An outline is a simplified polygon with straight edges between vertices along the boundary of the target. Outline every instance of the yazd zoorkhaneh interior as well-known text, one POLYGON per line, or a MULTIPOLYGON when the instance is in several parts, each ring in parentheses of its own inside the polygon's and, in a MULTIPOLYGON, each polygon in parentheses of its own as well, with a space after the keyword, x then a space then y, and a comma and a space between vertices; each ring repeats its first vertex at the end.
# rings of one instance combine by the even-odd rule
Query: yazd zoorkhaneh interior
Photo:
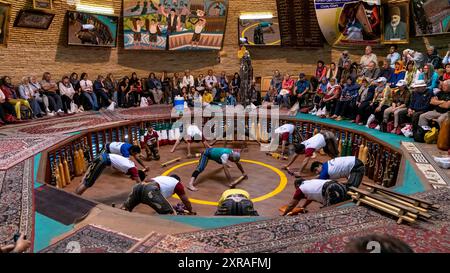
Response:
POLYGON ((0 252, 49 253, 222 253, 365 253, 369 252, 450 253, 450 113, 450 2, 446 0, 143 0, 0 0, 0 252))

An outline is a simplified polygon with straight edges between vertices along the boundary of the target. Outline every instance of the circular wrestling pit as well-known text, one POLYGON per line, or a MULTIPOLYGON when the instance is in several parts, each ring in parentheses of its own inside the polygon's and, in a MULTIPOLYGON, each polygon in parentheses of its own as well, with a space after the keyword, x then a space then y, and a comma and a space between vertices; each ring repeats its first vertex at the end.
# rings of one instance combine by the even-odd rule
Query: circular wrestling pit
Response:
MULTIPOLYGON (((249 178, 241 182, 236 188, 246 190, 250 195, 256 209, 260 216, 272 217, 281 215, 279 209, 289 203, 295 191, 294 184, 295 178, 282 168, 288 161, 272 157, 263 152, 257 142, 251 141, 219 141, 213 147, 224 147, 241 150, 241 163, 249 178), (246 145, 246 149, 241 149, 246 145)), ((187 144, 183 141, 172 154, 173 141, 166 141, 159 148, 160 161, 144 161, 149 168, 148 176, 152 177, 175 174, 179 176, 192 203, 194 210, 200 216, 213 216, 217 209, 217 204, 223 192, 230 188, 229 184, 242 175, 235 164, 231 163, 230 175, 233 181, 228 181, 221 165, 210 160, 204 172, 199 175, 196 181, 197 192, 190 191, 186 188, 200 158, 187 158, 187 144), (160 165, 177 158, 182 158, 165 167, 160 165)), ((130 122, 124 124, 92 129, 77 135, 56 146, 47 153, 47 168, 45 180, 49 184, 56 185, 54 168, 59 164, 60 158, 67 158, 72 179, 70 184, 63 187, 65 191, 74 193, 81 180, 81 176, 74 176, 73 160, 75 151, 84 150, 86 164, 94 159, 106 143, 117 141, 137 143, 145 128, 151 126, 160 133, 165 131, 166 138, 177 120, 173 118, 159 118, 152 120, 145 120, 130 122)), ((386 143, 380 141, 370 135, 314 122, 303 121, 285 117, 280 120, 280 125, 287 123, 293 123, 300 135, 291 137, 292 144, 300 141, 299 137, 306 140, 322 129, 328 130, 334 133, 340 145, 341 155, 357 155, 362 146, 367 147, 368 152, 366 166, 367 171, 363 181, 372 182, 389 187, 394 186, 397 179, 393 174, 398 173, 401 157, 400 151, 386 143)), ((93 186, 86 191, 82 197, 96 202, 119 207, 127 198, 136 182, 127 176, 115 171, 110 168, 106 168, 93 186)), ((146 205, 141 204, 133 210, 133 213, 142 213, 148 215, 156 215, 155 211, 146 205)), ((199 142, 193 142, 191 154, 198 154, 204 151, 204 146, 199 142)), ((316 152, 316 159, 310 160, 310 164, 315 161, 325 162, 331 158, 316 152)), ((317 211, 322 205, 317 202, 307 207, 309 211, 317 211)), ((311 173, 308 166, 305 173, 301 175, 305 178, 312 178, 316 175, 311 173)), ((172 196, 168 201, 174 206, 182 201, 172 196)), ((294 171, 300 164, 301 158, 292 166, 294 171)), ((293 146, 287 150, 293 152, 293 146)), ((269 120, 266 128, 270 128, 269 120)), ((209 120, 205 118, 204 123, 209 120)))

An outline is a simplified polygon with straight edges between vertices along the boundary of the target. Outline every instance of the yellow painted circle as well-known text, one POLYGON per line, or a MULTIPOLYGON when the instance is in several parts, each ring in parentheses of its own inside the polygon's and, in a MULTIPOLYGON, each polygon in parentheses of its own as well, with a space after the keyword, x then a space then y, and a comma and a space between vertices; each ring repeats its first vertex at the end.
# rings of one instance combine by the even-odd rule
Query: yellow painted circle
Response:
MULTIPOLYGON (((264 195, 251 199, 252 202, 259 202, 270 198, 278 194, 283 191, 287 184, 288 179, 284 173, 280 170, 272 166, 258 161, 248 160, 243 160, 242 158, 241 162, 256 164, 267 168, 279 175, 280 179, 279 183, 276 189, 264 195)), ((194 160, 177 165, 164 172, 161 176, 167 176, 175 170, 182 167, 189 165, 198 163, 198 160, 194 160)), ((218 206, 218 202, 214 202, 203 200, 190 198, 189 200, 193 203, 198 204, 216 206, 218 206)), ((173 197, 179 199, 177 195, 173 195, 173 197)))
MULTIPOLYGON (((258 25, 260 24, 258 23, 254 23, 256 24, 253 24, 249 26, 242 31, 242 33, 241 37, 244 38, 245 38, 246 35, 245 34, 249 29, 258 25)), ((271 43, 265 44, 268 45, 277 45, 281 43, 281 40, 277 40, 277 41, 271 43)), ((253 42, 248 41, 250 45, 255 45, 255 43, 253 42)), ((278 25, 278 23, 273 23, 275 26, 275 24, 278 25)))

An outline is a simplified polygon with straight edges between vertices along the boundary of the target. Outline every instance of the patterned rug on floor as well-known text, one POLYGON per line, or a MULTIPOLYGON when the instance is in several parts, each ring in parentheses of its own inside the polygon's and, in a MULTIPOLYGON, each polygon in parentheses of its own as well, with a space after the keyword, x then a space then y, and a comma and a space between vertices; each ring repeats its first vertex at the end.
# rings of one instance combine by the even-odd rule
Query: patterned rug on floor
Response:
POLYGON ((343 245, 348 236, 357 236, 371 232, 390 232, 412 246, 418 252, 434 251, 439 252, 448 249, 448 229, 450 222, 450 189, 443 188, 419 194, 416 196, 441 205, 439 212, 432 212, 433 217, 431 221, 409 226, 397 226, 394 219, 377 211, 362 206, 358 207, 354 206, 346 208, 328 210, 312 214, 307 214, 298 216, 273 219, 259 222, 235 225, 230 227, 178 234, 177 237, 185 239, 198 241, 207 245, 229 249, 235 252, 314 252, 329 251, 325 244, 336 243, 336 251, 343 249, 339 244, 343 245), (435 243, 435 238, 439 238, 443 242, 435 243), (419 244, 419 240, 426 240, 419 244), (335 243, 333 238, 337 238, 335 243))
POLYGON ((18 134, 15 136, 6 136, 4 137, 0 136, 0 170, 6 170, 19 163, 46 149, 63 140, 69 137, 64 135, 42 136, 25 136, 22 134, 18 134))
POLYGON ((134 120, 147 119, 151 117, 153 118, 157 118, 170 117, 172 106, 168 105, 152 105, 154 106, 146 107, 139 107, 124 109, 119 109, 113 113, 115 114, 115 115, 122 118, 123 119, 134 120))
POLYGON ((183 239, 168 235, 164 235, 152 232, 147 237, 132 248, 127 252, 134 253, 224 253, 229 252, 224 249, 204 244, 190 240, 183 239))
POLYGON ((87 225, 71 233, 59 241, 40 251, 42 253, 124 253, 139 241, 139 239, 98 226, 92 225, 87 225))
POLYGON ((0 171, 0 245, 12 244, 14 235, 19 232, 25 234, 29 240, 33 238, 33 185, 33 167, 32 160, 27 160, 6 171, 0 171))

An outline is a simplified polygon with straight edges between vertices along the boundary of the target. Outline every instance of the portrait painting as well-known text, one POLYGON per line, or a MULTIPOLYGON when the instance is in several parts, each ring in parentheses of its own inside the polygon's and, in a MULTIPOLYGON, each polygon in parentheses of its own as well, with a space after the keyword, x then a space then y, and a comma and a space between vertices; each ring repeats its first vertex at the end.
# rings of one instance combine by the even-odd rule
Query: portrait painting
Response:
POLYGON ((383 29, 382 32, 382 43, 387 44, 404 44, 409 42, 409 1, 400 1, 398 2, 390 2, 382 6, 382 15, 383 13, 382 22, 383 29))

